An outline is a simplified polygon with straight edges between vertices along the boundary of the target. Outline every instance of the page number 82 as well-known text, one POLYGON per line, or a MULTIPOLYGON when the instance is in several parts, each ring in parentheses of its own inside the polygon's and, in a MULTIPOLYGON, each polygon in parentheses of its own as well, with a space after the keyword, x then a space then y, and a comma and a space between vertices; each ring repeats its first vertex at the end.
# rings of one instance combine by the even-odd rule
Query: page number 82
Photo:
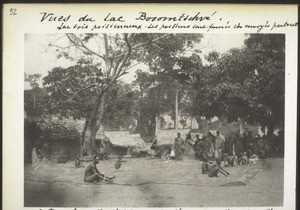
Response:
POLYGON ((17 15, 16 11, 18 10, 14 8, 10 8, 9 11, 10 15, 17 15))

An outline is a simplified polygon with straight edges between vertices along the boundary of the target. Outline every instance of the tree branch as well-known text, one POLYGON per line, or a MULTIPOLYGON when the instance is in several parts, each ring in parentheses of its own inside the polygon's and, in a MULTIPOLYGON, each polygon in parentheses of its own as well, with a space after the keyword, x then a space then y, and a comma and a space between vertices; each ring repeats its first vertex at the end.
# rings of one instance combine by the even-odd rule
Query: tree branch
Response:
POLYGON ((104 57, 98 53, 97 53, 93 51, 84 44, 77 36, 73 34, 68 34, 68 33, 66 34, 68 38, 71 42, 72 43, 76 46, 79 46, 77 47, 82 48, 81 50, 86 53, 89 53, 94 55, 100 58, 105 61, 106 61, 105 57, 104 57), (76 40, 73 40, 74 39, 76 40), (83 49, 85 50, 82 50, 83 49))
POLYGON ((110 75, 111 67, 110 68, 110 63, 108 58, 109 58, 108 43, 108 39, 107 34, 103 34, 104 39, 105 51, 105 63, 107 75, 110 75))
POLYGON ((67 95, 64 93, 63 92, 60 87, 61 86, 58 86, 60 90, 63 95, 69 98, 67 101, 63 101, 65 102, 69 102, 73 100, 76 95, 78 95, 79 92, 84 91, 84 90, 93 86, 99 86, 99 85, 95 83, 92 83, 90 84, 85 87, 81 88, 75 92, 72 96, 68 95, 67 95))
POLYGON ((126 43, 128 50, 127 48, 127 53, 123 60, 122 60, 118 69, 116 73, 115 79, 114 77, 113 80, 116 80, 120 75, 122 71, 122 69, 125 64, 128 60, 130 56, 132 51, 132 47, 129 42, 128 39, 128 34, 124 34, 124 39, 126 43))

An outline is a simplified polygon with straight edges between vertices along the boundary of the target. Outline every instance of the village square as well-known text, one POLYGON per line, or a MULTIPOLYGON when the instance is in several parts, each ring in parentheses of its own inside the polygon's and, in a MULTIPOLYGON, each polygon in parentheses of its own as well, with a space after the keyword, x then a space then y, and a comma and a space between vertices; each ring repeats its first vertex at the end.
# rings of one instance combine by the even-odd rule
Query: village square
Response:
POLYGON ((25 76, 24 107, 24 207, 220 207, 283 206, 285 140, 284 136, 285 72, 285 36, 281 34, 245 34, 217 35, 195 34, 58 34, 38 35, 26 34, 25 39, 25 76), (34 55, 30 52, 37 40, 44 40, 45 57, 41 58, 43 65, 38 65, 39 59, 31 60, 34 55), (40 67, 34 72, 34 66, 40 67))

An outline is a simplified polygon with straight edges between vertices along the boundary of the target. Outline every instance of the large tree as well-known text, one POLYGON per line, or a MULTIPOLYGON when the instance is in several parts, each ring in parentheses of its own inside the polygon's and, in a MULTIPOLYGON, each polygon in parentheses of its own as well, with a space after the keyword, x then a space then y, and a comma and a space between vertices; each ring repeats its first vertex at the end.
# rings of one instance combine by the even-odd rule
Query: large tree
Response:
MULTIPOLYGON (((188 56, 179 55, 175 57, 172 57, 172 63, 168 58, 167 60, 161 59, 160 64, 160 69, 153 68, 152 71, 146 72, 138 71, 136 80, 134 82, 135 85, 139 87, 140 93, 140 113, 138 125, 139 132, 144 136, 151 136, 155 134, 156 123, 157 119, 161 117, 162 114, 169 114, 174 121, 175 119, 175 102, 176 94, 178 97, 178 103, 181 116, 186 113, 182 111, 185 105, 186 96, 185 97, 193 72, 198 70, 202 65, 201 58, 195 54, 188 56)), ((186 117, 186 115, 181 117, 186 117)))
POLYGON ((248 38, 245 41, 246 48, 251 54, 252 60, 254 61, 253 65, 257 76, 257 85, 256 87, 259 93, 258 98, 259 104, 258 102, 257 106, 259 110, 257 118, 263 126, 267 126, 269 131, 268 134, 272 134, 275 126, 283 128, 284 124, 284 114, 285 92, 285 34, 250 34, 248 38))
POLYGON ((104 116, 104 120, 103 124, 104 126, 104 130, 119 130, 121 129, 128 130, 131 132, 135 132, 136 122, 138 119, 138 108, 137 110, 138 93, 131 85, 120 81, 118 81, 109 94, 109 99, 107 103, 106 110, 104 116))
POLYGON ((45 89, 41 88, 38 82, 41 75, 39 74, 25 74, 24 77, 25 81, 25 85, 27 83, 29 84, 29 88, 26 88, 24 92, 24 109, 27 117, 32 118, 34 119, 39 117, 45 113, 45 104, 49 101, 49 97, 45 89))
MULTIPOLYGON (((198 41, 197 36, 190 34, 66 34, 65 36, 58 39, 54 42, 50 43, 50 46, 55 48, 59 58, 64 57, 71 60, 78 61, 85 67, 96 70, 93 74, 77 71, 80 74, 84 74, 79 80, 71 82, 64 90, 63 85, 51 79, 50 80, 44 79, 47 86, 59 91, 60 95, 53 95, 53 97, 57 97, 69 102, 73 101, 81 95, 87 94, 86 90, 94 87, 93 98, 87 102, 87 105, 92 107, 92 111, 87 113, 89 120, 87 121, 83 139, 84 146, 82 152, 86 154, 90 155, 95 153, 95 136, 99 128, 103 123, 110 90, 115 86, 118 79, 128 72, 131 68, 139 62, 149 61, 157 63, 162 56, 158 56, 162 54, 166 57, 171 58, 175 55, 183 52, 192 45, 193 41, 198 41), (65 37, 67 41, 62 41, 65 37)), ((55 71, 60 69, 59 68, 49 73, 51 77, 55 77, 55 71)), ((59 72, 59 77, 65 78, 69 76, 59 72)))
POLYGON ((284 113, 284 64, 285 66, 284 36, 274 34, 251 34, 245 41, 245 47, 241 49, 233 49, 223 54, 215 52, 211 53, 205 58, 211 63, 204 68, 196 73, 194 82, 189 95, 192 102, 188 110, 195 115, 211 118, 215 116, 233 121, 240 120, 242 123, 247 122, 257 122, 264 126, 267 126, 271 134, 275 125, 282 126, 284 121, 283 117, 284 113))

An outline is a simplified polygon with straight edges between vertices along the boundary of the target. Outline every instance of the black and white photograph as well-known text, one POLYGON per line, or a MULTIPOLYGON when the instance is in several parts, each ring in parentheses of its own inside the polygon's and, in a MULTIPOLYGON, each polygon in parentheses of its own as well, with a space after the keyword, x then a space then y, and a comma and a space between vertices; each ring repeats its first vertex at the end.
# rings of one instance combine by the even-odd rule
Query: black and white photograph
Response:
POLYGON ((101 206, 164 207, 183 206, 187 207, 252 206, 283 206, 284 142, 285 62, 285 34, 159 34, 155 33, 81 34, 25 34, 24 147, 24 203, 26 207, 39 206, 57 206, 61 207, 78 206, 101 206))
POLYGON ((258 8, 254 6, 212 6, 188 5, 164 5, 124 6, 124 11, 115 5, 82 5, 83 11, 78 7, 52 5, 7 5, 4 22, 13 21, 4 27, 4 142, 4 205, 3 209, 53 210, 58 209, 110 209, 125 210, 142 208, 183 210, 188 209, 286 209, 294 208, 295 202, 297 77, 296 32, 299 23, 294 21, 295 7, 274 6, 258 8), (257 11, 255 18, 251 19, 251 11, 257 11), (17 20, 23 25, 16 28, 17 20), (231 14, 237 8, 244 9, 231 14))

